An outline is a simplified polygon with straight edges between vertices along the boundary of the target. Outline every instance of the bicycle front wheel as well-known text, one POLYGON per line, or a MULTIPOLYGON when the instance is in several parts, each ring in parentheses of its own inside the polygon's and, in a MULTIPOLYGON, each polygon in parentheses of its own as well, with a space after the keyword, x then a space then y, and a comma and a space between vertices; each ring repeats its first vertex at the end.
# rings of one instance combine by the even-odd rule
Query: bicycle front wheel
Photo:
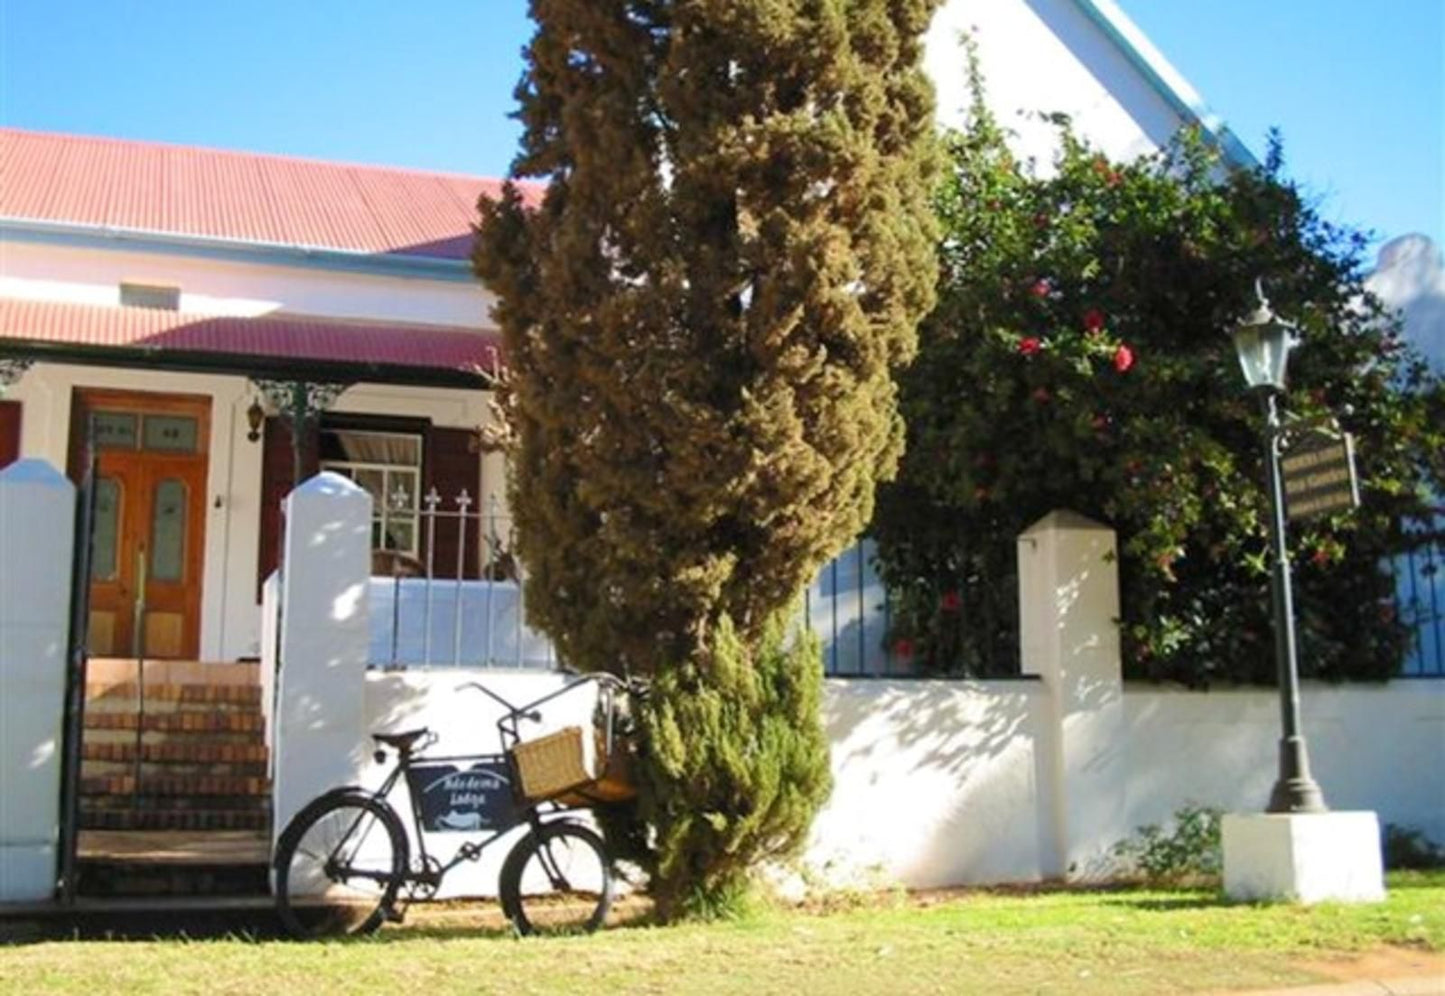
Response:
POLYGON ((614 899, 612 867, 603 842, 595 832, 574 822, 554 822, 528 834, 508 854, 501 873, 500 894, 503 910, 520 934, 586 933, 596 930, 602 923, 614 899))
POLYGON ((274 865, 277 913, 290 936, 303 939, 371 932, 379 927, 390 909, 407 868, 408 856, 405 832, 391 807, 358 791, 326 795, 311 802, 292 819, 279 839, 274 865))

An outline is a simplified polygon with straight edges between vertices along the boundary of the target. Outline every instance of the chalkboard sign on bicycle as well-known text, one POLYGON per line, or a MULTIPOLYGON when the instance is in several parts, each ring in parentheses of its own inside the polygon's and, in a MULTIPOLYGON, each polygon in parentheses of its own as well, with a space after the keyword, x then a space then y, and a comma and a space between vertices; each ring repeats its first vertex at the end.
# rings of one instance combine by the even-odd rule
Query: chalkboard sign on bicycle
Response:
POLYGON ((519 791, 514 747, 523 742, 523 723, 541 723, 543 708, 589 687, 597 689, 598 729, 568 739, 580 743, 594 736, 604 754, 614 748, 613 707, 636 688, 607 674, 572 679, 555 692, 517 707, 477 682, 462 686, 481 691, 504 709, 497 725, 503 753, 449 756, 425 754, 438 738, 426 729, 374 734, 377 763, 394 763, 378 791, 353 786, 339 787, 317 797, 292 818, 279 838, 274 860, 277 913, 288 933, 300 939, 372 931, 388 920, 401 920, 408 902, 434 897, 448 872, 462 863, 477 860, 486 848, 518 826, 529 828, 506 855, 497 885, 503 911, 520 934, 591 931, 602 925, 613 899, 613 862, 601 837, 580 816, 576 804, 589 802, 585 792, 570 792, 549 798, 527 798, 519 791), (428 834, 468 835, 445 865, 427 850, 428 834), (404 775, 411 799, 413 835, 388 799, 404 775))

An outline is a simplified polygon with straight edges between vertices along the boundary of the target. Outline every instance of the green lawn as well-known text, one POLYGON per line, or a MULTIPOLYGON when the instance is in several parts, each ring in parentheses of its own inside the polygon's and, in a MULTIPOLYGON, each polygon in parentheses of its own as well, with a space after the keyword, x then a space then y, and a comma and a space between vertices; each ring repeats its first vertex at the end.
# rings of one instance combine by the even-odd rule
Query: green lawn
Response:
POLYGON ((583 938, 520 941, 457 924, 458 915, 419 918, 366 939, 327 944, 302 944, 248 939, 48 942, 0 947, 0 992, 97 994, 131 992, 264 994, 274 992, 471 993, 687 993, 800 996, 813 993, 1155 993, 1228 990, 1304 984, 1327 979, 1320 966, 1368 956, 1397 975, 1439 971, 1445 940, 1445 874, 1392 876, 1389 902, 1377 906, 1229 906, 1207 892, 1043 892, 1035 894, 973 893, 891 900, 828 913, 774 911, 743 922, 669 928, 621 927, 583 938))

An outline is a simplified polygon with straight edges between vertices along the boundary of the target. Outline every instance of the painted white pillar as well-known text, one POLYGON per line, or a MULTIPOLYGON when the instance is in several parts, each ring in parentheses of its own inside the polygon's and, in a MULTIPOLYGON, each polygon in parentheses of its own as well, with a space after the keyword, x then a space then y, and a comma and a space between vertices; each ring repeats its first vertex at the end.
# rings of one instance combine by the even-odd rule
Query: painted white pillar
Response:
POLYGON ((275 695, 273 832, 278 836, 292 816, 311 799, 333 787, 356 783, 367 752, 364 723, 365 676, 369 648, 368 595, 370 570, 372 499, 366 491, 338 474, 326 472, 305 481, 286 498, 284 552, 280 594, 279 670, 275 695))
POLYGON ((1040 676, 1047 690, 1036 753, 1040 868, 1046 878, 1085 879, 1107 873, 1109 849, 1123 834, 1126 771, 1123 753, 1125 728, 1118 627, 1119 607, 1116 540, 1111 528, 1069 511, 1054 511, 1030 527, 1018 539, 1022 672, 1040 676))
POLYGON ((26 459, 0 471, 0 902, 50 900, 56 887, 63 734, 76 488, 44 460, 26 459))

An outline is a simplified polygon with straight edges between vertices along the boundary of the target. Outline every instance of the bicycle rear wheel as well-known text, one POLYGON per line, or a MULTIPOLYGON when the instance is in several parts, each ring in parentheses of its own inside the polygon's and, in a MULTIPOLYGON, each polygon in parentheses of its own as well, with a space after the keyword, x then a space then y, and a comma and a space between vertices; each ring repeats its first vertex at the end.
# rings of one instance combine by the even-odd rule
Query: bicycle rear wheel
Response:
POLYGON ((504 912, 521 935, 592 932, 602 924, 613 900, 613 879, 611 863, 602 839, 588 828, 572 822, 546 823, 520 840, 505 859, 500 880, 500 896, 504 912))
POLYGON ((387 915, 408 867, 408 852, 405 832, 391 807, 361 792, 329 794, 312 801, 293 818, 279 839, 274 865, 277 912, 288 934, 303 939, 371 932, 378 928, 387 915))

